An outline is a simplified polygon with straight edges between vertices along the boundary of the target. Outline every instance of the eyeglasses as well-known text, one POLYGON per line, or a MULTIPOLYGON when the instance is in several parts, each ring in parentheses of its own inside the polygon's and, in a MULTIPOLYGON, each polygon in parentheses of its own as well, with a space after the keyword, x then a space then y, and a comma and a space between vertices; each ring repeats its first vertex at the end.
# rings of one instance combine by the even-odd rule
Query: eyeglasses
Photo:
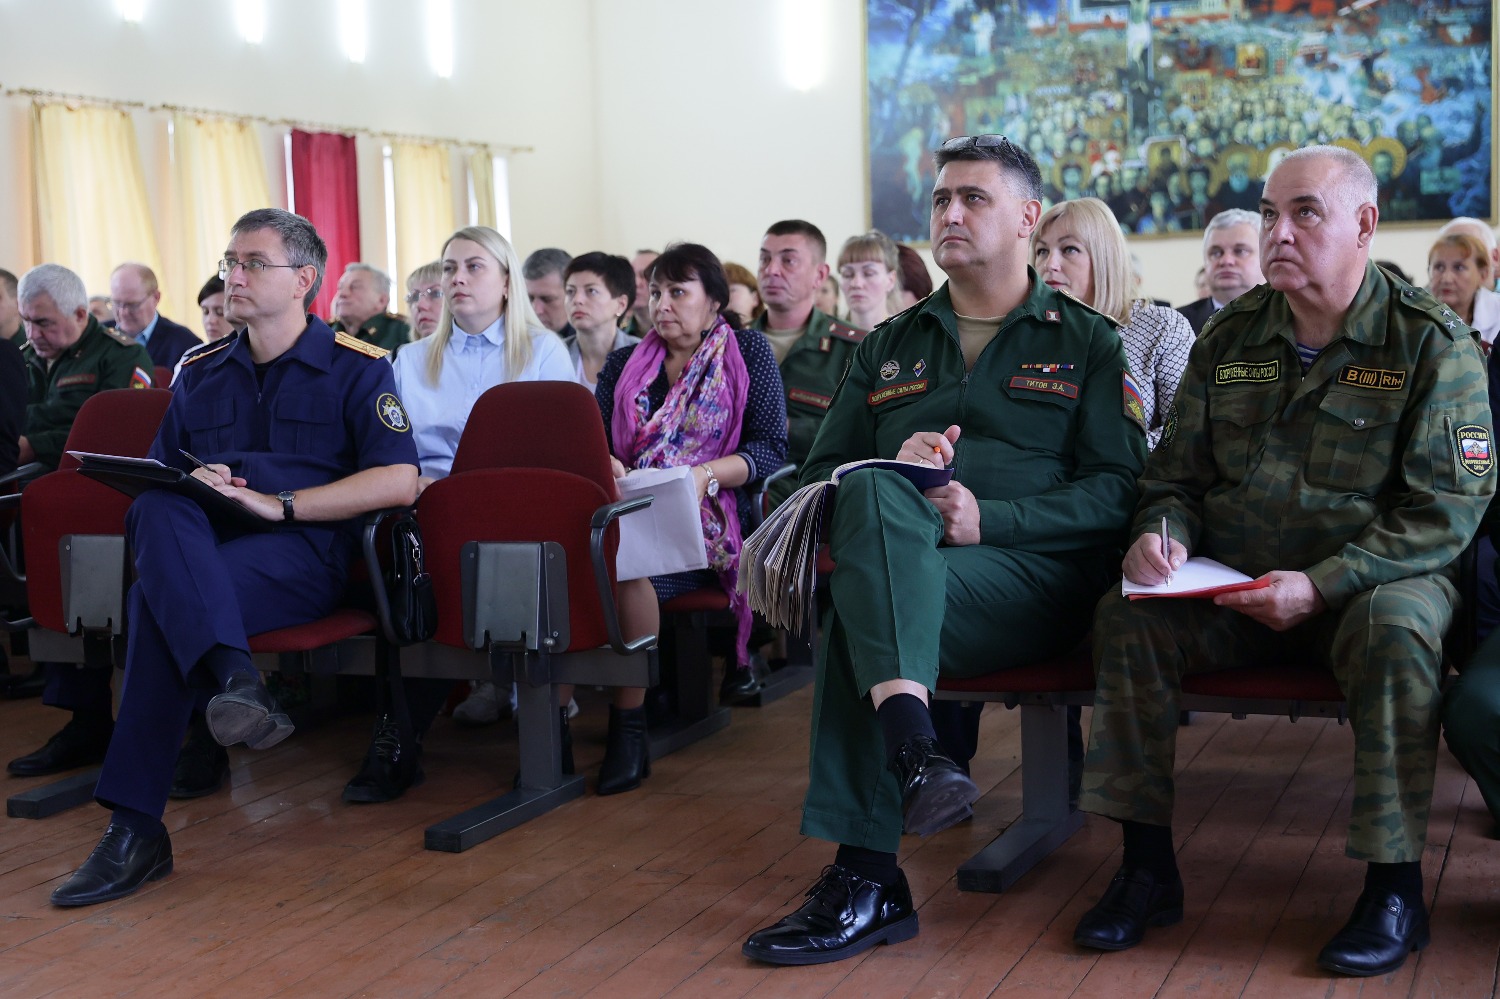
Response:
POLYGON ((218 273, 221 280, 228 280, 236 268, 242 267, 248 275, 255 276, 268 268, 300 269, 301 266, 311 266, 309 265, 281 265, 269 263, 258 259, 241 260, 233 258, 224 258, 219 261, 218 273))
POLYGON ((959 136, 948 139, 939 147, 939 151, 945 153, 952 153, 974 148, 991 148, 1014 149, 1014 145, 1005 135, 989 134, 982 134, 975 136, 959 136))
POLYGON ((147 304, 146 298, 141 300, 130 302, 116 300, 111 303, 115 312, 133 312, 140 309, 147 304))
POLYGON ((421 300, 425 298, 431 301, 438 301, 444 296, 441 288, 437 286, 409 293, 404 300, 408 306, 414 306, 421 300))

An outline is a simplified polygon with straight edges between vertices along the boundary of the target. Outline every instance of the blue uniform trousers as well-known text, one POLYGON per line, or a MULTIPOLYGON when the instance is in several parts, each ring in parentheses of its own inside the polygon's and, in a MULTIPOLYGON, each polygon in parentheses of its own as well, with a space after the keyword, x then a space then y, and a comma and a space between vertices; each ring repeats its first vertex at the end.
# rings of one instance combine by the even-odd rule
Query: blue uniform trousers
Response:
POLYGON ((127 530, 139 577, 128 593, 128 635, 124 691, 114 733, 95 795, 105 807, 126 807, 159 817, 164 811, 176 759, 194 704, 201 691, 218 686, 216 679, 197 667, 204 654, 217 645, 248 651, 248 636, 315 620, 333 611, 344 591, 348 558, 343 547, 326 557, 296 529, 220 538, 197 503, 164 490, 143 493, 127 512, 127 530))

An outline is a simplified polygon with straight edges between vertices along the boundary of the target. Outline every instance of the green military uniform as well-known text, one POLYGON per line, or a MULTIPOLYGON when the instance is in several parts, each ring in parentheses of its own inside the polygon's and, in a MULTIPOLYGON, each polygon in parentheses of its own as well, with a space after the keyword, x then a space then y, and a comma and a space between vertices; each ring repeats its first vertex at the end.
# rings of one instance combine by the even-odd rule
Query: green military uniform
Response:
POLYGON ((68 435, 78 411, 89 397, 100 391, 122 388, 148 388, 152 386, 153 363, 145 347, 117 330, 101 326, 91 315, 79 340, 55 359, 50 366, 37 354, 29 340, 22 348, 28 375, 28 402, 23 433, 36 455, 35 460, 52 470, 57 467, 68 435))
MULTIPOLYGON (((850 364, 857 346, 866 336, 865 332, 813 308, 805 331, 779 363, 786 399, 788 419, 788 460, 801 467, 807 460, 815 437, 829 409, 835 390, 850 364)), ((772 504, 779 504, 795 489, 794 481, 787 477, 771 485, 772 504)), ((751 327, 762 331, 766 329, 767 315, 763 314, 751 327)))
POLYGON ((341 321, 335 319, 328 324, 336 332, 350 333, 363 341, 393 352, 411 341, 411 326, 402 316, 387 312, 376 316, 363 323, 358 330, 348 330, 341 321))
POLYGON ((1331 666, 1348 701, 1355 741, 1354 800, 1346 852, 1353 859, 1390 863, 1421 860, 1435 765, 1442 642, 1457 600, 1451 565, 1475 533, 1496 482, 1484 362, 1471 332, 1437 301, 1371 265, 1337 335, 1303 375, 1286 298, 1263 286, 1233 302, 1207 323, 1193 351, 1160 444, 1148 463, 1132 537, 1159 530, 1162 517, 1189 553, 1213 558, 1255 576, 1277 569, 1306 572, 1329 610, 1280 634, 1237 612, 1202 600, 1129 601, 1114 592, 1101 599, 1093 624, 1097 690, 1081 806, 1120 820, 1170 825, 1180 677, 1186 673, 1258 664, 1308 652, 1331 666))
POLYGON ((802 825, 803 834, 884 851, 896 850, 903 827, 899 787, 886 766, 879 723, 865 695, 877 683, 903 677, 934 688, 940 675, 978 675, 1056 655, 1077 642, 1099 593, 1114 579, 1145 453, 1144 426, 1121 342, 1112 321, 1047 286, 1031 271, 1032 290, 967 371, 947 286, 874 330, 857 348, 802 472, 803 483, 823 480, 842 461, 893 456, 913 433, 961 426, 954 462, 955 479, 975 494, 981 514, 979 545, 945 547, 941 517, 921 493, 896 472, 867 470, 841 478, 831 526, 831 600, 816 687, 809 786, 802 825))

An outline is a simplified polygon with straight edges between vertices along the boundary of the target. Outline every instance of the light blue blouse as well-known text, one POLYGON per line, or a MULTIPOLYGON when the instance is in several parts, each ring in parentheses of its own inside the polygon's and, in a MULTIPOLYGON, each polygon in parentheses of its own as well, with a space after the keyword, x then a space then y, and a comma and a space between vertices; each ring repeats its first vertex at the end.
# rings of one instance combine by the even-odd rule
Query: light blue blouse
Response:
MULTIPOLYGON (((441 478, 449 473, 459 440, 475 402, 484 391, 507 380, 504 346, 506 334, 503 317, 477 335, 468 334, 455 325, 445 350, 441 374, 436 385, 429 383, 426 368, 437 338, 430 337, 405 345, 393 360, 397 390, 411 420, 422 476, 441 478)), ((547 329, 531 329, 532 358, 516 381, 546 380, 575 381, 571 360, 560 338, 547 329)))

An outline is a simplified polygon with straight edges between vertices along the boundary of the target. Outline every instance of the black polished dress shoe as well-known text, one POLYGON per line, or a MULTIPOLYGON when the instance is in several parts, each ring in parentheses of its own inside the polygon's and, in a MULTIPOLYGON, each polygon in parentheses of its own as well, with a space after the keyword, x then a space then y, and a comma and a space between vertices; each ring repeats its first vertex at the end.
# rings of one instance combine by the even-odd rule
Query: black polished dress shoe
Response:
POLYGON ((971 816, 973 802, 979 798, 978 788, 960 766, 947 756, 931 737, 919 734, 904 742, 889 766, 901 785, 905 833, 925 836, 941 831, 971 816))
POLYGON ((720 688, 720 699, 722 704, 734 704, 756 695, 764 686, 764 672, 756 663, 752 663, 743 667, 726 668, 725 675, 720 688))
POLYGON ((108 747, 113 729, 113 721, 96 722, 82 721, 75 717, 53 736, 38 750, 9 762, 6 769, 15 776, 41 776, 54 774, 102 762, 108 747))
POLYGON ((179 801, 211 795, 221 789, 229 774, 230 766, 227 750, 218 744, 208 729, 205 720, 199 715, 190 725, 186 741, 179 752, 168 797, 179 801))
POLYGON ((293 724, 261 682, 258 674, 251 672, 237 672, 227 681, 224 692, 210 699, 205 712, 207 725, 215 740, 223 747, 243 743, 252 749, 266 749, 278 744, 293 732, 293 724))
POLYGON ((120 824, 112 822, 87 860, 69 879, 51 893, 51 904, 66 907, 90 905, 123 897, 134 892, 147 882, 164 877, 172 872, 173 864, 170 838, 164 829, 157 838, 143 836, 120 824))
POLYGON ((807 900, 800 908, 773 925, 752 934, 741 949, 748 958, 779 965, 807 965, 834 962, 860 953, 882 943, 896 943, 913 938, 918 933, 918 922, 905 874, 899 871, 896 882, 888 885, 867 880, 837 864, 825 868, 819 881, 806 893, 807 900))
POLYGON ((1320 952, 1317 962, 1320 967, 1344 975, 1363 977, 1383 975, 1401 967, 1410 952, 1422 950, 1430 940, 1428 914, 1424 904, 1409 905, 1399 894, 1391 891, 1366 888, 1357 901, 1349 921, 1320 952))
POLYGON ((382 803, 397 799, 408 789, 422 783, 425 777, 421 764, 421 744, 406 745, 402 741, 398 725, 386 714, 377 719, 373 738, 360 771, 346 784, 341 799, 348 803, 382 803))
POLYGON ((1122 867, 1116 874, 1099 902, 1081 918, 1075 930, 1074 941, 1076 945, 1107 951, 1125 950, 1140 943, 1148 926, 1170 926, 1182 921, 1184 900, 1182 883, 1179 876, 1163 882, 1144 869, 1133 870, 1122 867))
POLYGON ((36 665, 28 674, 8 674, 0 678, 0 699, 15 700, 39 697, 44 693, 47 681, 46 666, 36 665))

